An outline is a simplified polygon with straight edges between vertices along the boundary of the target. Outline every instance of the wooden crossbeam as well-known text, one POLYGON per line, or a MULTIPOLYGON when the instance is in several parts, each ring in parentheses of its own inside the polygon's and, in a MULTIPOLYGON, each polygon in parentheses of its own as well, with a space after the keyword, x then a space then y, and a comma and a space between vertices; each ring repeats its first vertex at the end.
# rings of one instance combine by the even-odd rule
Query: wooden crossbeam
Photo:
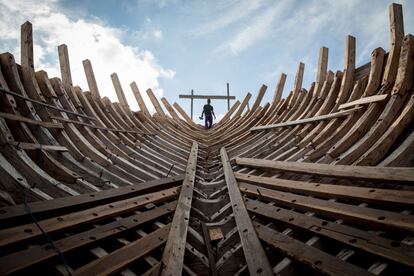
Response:
MULTIPOLYGON (((98 226, 89 230, 68 236, 58 240, 54 241, 55 246, 59 248, 60 252, 65 253, 96 242, 111 236, 117 235, 157 218, 168 214, 174 211, 177 201, 173 201, 166 204, 148 211, 142 212, 111 222, 107 224, 98 226)), ((57 256, 58 254, 55 250, 51 250, 46 246, 38 245, 36 246, 32 246, 21 251, 4 256, 0 258, 0 274, 3 275, 16 272, 37 264, 43 263, 57 256)), ((116 252, 118 255, 120 252, 116 252)))
MULTIPOLYGON (((43 230, 48 233, 52 233, 74 227, 92 223, 111 217, 115 217, 124 213, 134 211, 150 203, 155 203, 173 198, 177 192, 177 188, 172 188, 162 191, 143 195, 133 198, 123 200, 80 211, 75 214, 69 214, 43 220, 39 222, 42 226, 43 230)), ((22 225, 10 228, 0 231, 0 246, 4 246, 19 242, 26 241, 40 236, 43 234, 37 226, 33 223, 22 225)))
POLYGON ((176 209, 171 225, 171 229, 168 235, 168 239, 162 257, 163 268, 160 275, 180 275, 182 274, 187 235, 193 194, 193 189, 195 180, 198 152, 198 144, 194 141, 192 147, 188 160, 186 170, 185 178, 181 187, 181 190, 176 209))
POLYGON ((401 263, 414 268, 414 249, 407 245, 379 236, 374 233, 346 225, 332 222, 297 212, 277 206, 273 206, 256 200, 249 199, 246 203, 246 207, 250 212, 273 219, 286 224, 290 227, 300 228, 304 231, 309 231, 317 235, 321 235, 325 237, 339 241, 353 248, 359 249, 395 262, 401 263))
POLYGON ((382 95, 377 95, 366 97, 350 102, 343 104, 339 106, 339 109, 343 109, 356 106, 357 105, 369 104, 371 103, 380 102, 385 100, 388 98, 389 94, 380 94, 382 95))
POLYGON ((326 200, 279 191, 272 190, 265 188, 258 188, 255 185, 240 183, 240 190, 251 196, 258 196, 262 198, 276 203, 279 205, 300 210, 315 212, 321 215, 337 219, 342 219, 351 223, 372 227, 376 227, 383 230, 389 230, 401 232, 404 231, 414 231, 414 223, 413 216, 399 213, 371 208, 352 205, 338 202, 334 202, 326 200))
POLYGON ((220 151, 221 159, 227 187, 237 227, 243 248, 243 250, 250 274, 251 275, 255 275, 259 274, 264 275, 273 275, 272 269, 268 260, 265 252, 260 242, 246 208, 242 197, 228 157, 224 146, 220 151))
POLYGON ((320 121, 347 116, 352 113, 361 109, 361 108, 358 107, 353 109, 341 111, 325 115, 315 116, 310 118, 302 119, 294 121, 290 121, 281 123, 268 125, 258 126, 251 128, 250 131, 270 130, 273 129, 283 127, 298 125, 302 124, 318 122, 320 121))
POLYGON ((211 95, 187 95, 181 94, 180 93, 179 98, 188 99, 209 99, 226 100, 233 100, 237 97, 233 96, 211 95))
POLYGON ((361 166, 339 165, 320 164, 316 163, 294 162, 279 161, 259 159, 243 158, 237 158, 235 162, 239 165, 263 169, 279 170, 284 171, 308 174, 322 175, 324 176, 344 178, 385 182, 407 182, 414 185, 414 168, 392 167, 383 167, 361 166))
POLYGON ((372 275, 371 273, 357 266, 341 260, 338 258, 306 244, 293 238, 278 232, 262 224, 255 222, 255 227, 259 237, 264 241, 285 254, 299 262, 304 264, 309 267, 316 270, 322 274, 331 275, 372 275))
POLYGON ((35 120, 25 117, 9 113, 6 113, 0 112, 0 117, 4 118, 9 120, 22 122, 27 123, 34 125, 36 125, 47 128, 56 129, 62 129, 64 128, 62 124, 60 123, 56 123, 45 121, 41 121, 35 120))
POLYGON ((44 107, 62 112, 80 117, 86 118, 90 120, 96 120, 96 118, 92 117, 82 114, 64 109, 39 101, 29 98, 14 92, 0 87, 0 91, 7 94, 20 98, 26 101, 28 101, 36 105, 39 105, 44 107))
MULTIPOLYGON (((43 201, 30 203, 30 206, 32 214, 39 218, 40 217, 51 216, 69 210, 74 211, 88 208, 94 206, 124 199, 140 195, 141 194, 169 188, 176 185, 184 179, 184 174, 155 180, 139 183, 132 186, 127 186, 114 189, 91 193, 82 194, 77 196, 57 198, 52 200, 43 201)), ((2 207, 0 209, 0 221, 2 225, 6 225, 12 220, 17 221, 20 223, 28 221, 29 217, 25 208, 24 205, 14 205, 16 206, 2 207)))
POLYGON ((323 184, 314 182, 310 182, 290 180, 256 176, 238 173, 235 173, 236 179, 241 182, 251 183, 266 188, 283 191, 299 193, 309 195, 313 195, 326 198, 344 198, 361 200, 361 201, 381 204, 396 205, 414 205, 414 191, 406 191, 363 187, 348 186, 342 185, 323 184))
POLYGON ((25 150, 40 150, 53 151, 64 152, 69 150, 67 148, 63 146, 53 145, 49 145, 30 143, 23 142, 19 142, 13 141, 15 142, 9 142, 9 144, 10 144, 17 147, 17 148, 25 150))
POLYGON ((74 275, 83 275, 87 276, 92 275, 107 275, 114 274, 121 271, 133 262, 141 258, 166 242, 165 237, 170 229, 170 224, 169 224, 131 243, 112 253, 97 259, 75 271, 74 275))

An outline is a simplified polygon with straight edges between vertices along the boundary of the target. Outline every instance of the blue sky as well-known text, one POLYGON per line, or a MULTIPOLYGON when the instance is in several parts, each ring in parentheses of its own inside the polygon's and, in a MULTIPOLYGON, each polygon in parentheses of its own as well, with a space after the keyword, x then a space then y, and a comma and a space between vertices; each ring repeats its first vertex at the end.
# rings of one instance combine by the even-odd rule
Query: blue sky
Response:
MULTIPOLYGON (((178 99, 178 93, 188 93, 192 89, 197 93, 223 94, 226 90, 226 82, 230 82, 230 93, 241 101, 247 92, 253 93, 253 101, 261 85, 266 84, 268 88, 264 101, 271 101, 279 75, 283 72, 288 75, 284 93, 285 97, 292 88, 294 76, 300 61, 305 62, 304 88, 308 89, 315 78, 319 47, 324 46, 329 48, 329 70, 342 70, 345 36, 352 33, 357 39, 357 66, 369 62, 371 50, 381 47, 388 51, 389 41, 388 6, 393 1, 357 1, 353 0, 325 1, 314 0, 306 1, 235 1, 231 0, 217 1, 183 1, 173 0, 151 1, 80 1, 48 0, 38 3, 34 1, 12 1, 0 0, 0 52, 10 51, 19 61, 20 25, 29 19, 33 24, 35 39, 35 70, 44 69, 52 76, 59 76, 57 57, 57 45, 63 43, 68 45, 74 82, 84 90, 88 90, 82 67, 82 59, 91 59, 102 97, 107 96, 115 102, 116 96, 109 77, 112 72, 117 72, 130 105, 134 111, 138 109, 129 85, 135 79, 143 95, 148 87, 153 88, 158 97, 164 96, 172 103, 176 101, 189 113, 190 101, 178 99)), ((399 1, 403 6, 406 33, 414 33, 414 1, 399 1)), ((226 101, 212 101, 217 115, 226 113, 227 105, 226 101)), ((195 104, 196 120, 201 110, 204 100, 197 100, 195 104)))

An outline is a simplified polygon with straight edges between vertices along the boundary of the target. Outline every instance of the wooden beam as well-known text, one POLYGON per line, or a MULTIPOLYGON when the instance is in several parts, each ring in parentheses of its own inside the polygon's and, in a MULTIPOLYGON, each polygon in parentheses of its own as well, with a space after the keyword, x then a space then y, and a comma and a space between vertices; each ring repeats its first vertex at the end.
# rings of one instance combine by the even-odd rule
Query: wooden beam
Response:
POLYGON ((68 51, 67 45, 63 44, 58 46, 58 50, 59 56, 60 66, 62 81, 65 86, 68 85, 72 86, 73 85, 72 80, 68 51))
POLYGON ((245 259, 247 263, 250 275, 255 275, 259 274, 266 275, 273 275, 272 268, 268 260, 265 252, 257 236, 255 229, 244 204, 244 201, 239 190, 237 182, 235 177, 225 148, 223 147, 220 151, 221 159, 227 187, 236 223, 244 253, 245 259))
POLYGON ((188 115, 181 107, 178 103, 175 102, 173 105, 174 107, 187 122, 187 123, 191 124, 195 124, 194 123, 188 115))
POLYGON ((288 108, 291 108, 294 104, 302 88, 303 77, 304 73, 305 64, 301 62, 300 61, 298 68, 295 78, 295 81, 293 90, 293 94, 288 104, 288 108))
POLYGON ((162 260, 163 268, 160 275, 180 275, 182 274, 187 235, 189 224, 195 178, 197 165, 198 149, 198 144, 194 142, 188 159, 185 178, 181 187, 181 190, 176 209, 171 225, 171 229, 168 235, 168 239, 162 255, 162 260))
POLYGON ((252 93, 247 93, 244 99, 239 108, 234 116, 234 117, 238 117, 241 116, 249 101, 252 95, 250 94, 252 93))
POLYGON ((306 196, 262 188, 258 189, 257 186, 240 182, 240 190, 247 195, 254 197, 259 197, 265 200, 274 202, 278 205, 298 210, 313 212, 321 216, 325 216, 334 219, 341 219, 350 223, 369 227, 380 230, 386 230, 399 232, 410 231, 414 231, 414 222, 413 217, 414 216, 395 212, 359 206, 337 202, 306 196))
POLYGON ((287 255, 297 261, 307 266, 308 268, 316 270, 318 274, 331 275, 341 275, 345 276, 352 275, 373 275, 364 269, 357 266, 341 260, 338 258, 288 236, 278 232, 262 224, 255 222, 255 227, 259 237, 264 241, 279 251, 287 255))
POLYGON ((389 95, 387 94, 380 94, 382 95, 377 95, 361 98, 357 100, 343 104, 339 106, 339 109, 345 109, 351 107, 353 107, 359 105, 369 104, 383 101, 387 99, 389 95))
POLYGON ((39 105, 44 107, 62 112, 80 117, 86 118, 90 120, 96 120, 96 118, 92 117, 82 114, 68 110, 56 107, 57 106, 50 105, 46 103, 29 98, 14 92, 10 91, 6 89, 0 88, 0 91, 4 93, 9 94, 22 99, 26 101, 28 101, 36 105, 39 105))
POLYGON ((220 122, 224 122, 228 120, 229 118, 230 120, 231 115, 236 111, 240 104, 239 100, 238 102, 237 100, 232 106, 230 109, 224 116, 221 120, 220 122))
POLYGON ((213 95, 187 95, 181 94, 180 93, 179 98, 186 99, 209 99, 226 100, 233 100, 237 97, 233 96, 229 96, 213 95))
POLYGON ((130 84, 131 90, 132 90, 137 102, 139 106, 141 111, 146 115, 149 116, 150 114, 144 101, 141 94, 135 81, 130 84))
POLYGON ((33 71, 34 69, 33 46, 32 25, 29 21, 28 21, 27 21, 22 25, 21 26, 21 64, 23 68, 31 68, 33 71))
POLYGON ((91 92, 94 99, 98 99, 99 100, 101 98, 97 84, 93 70, 91 62, 89 59, 83 60, 83 65, 85 74, 90 92, 91 92))
POLYGON ((352 113, 361 109, 360 107, 352 109, 351 109, 325 115, 316 116, 308 118, 298 120, 294 121, 290 121, 277 124, 258 126, 251 128, 250 131, 269 130, 281 127, 284 127, 297 125, 317 122, 325 120, 347 116, 352 113))
MULTIPOLYGON (((35 202, 30 202, 31 213, 37 217, 37 218, 42 217, 42 218, 60 214, 64 212, 81 210, 95 206, 100 205, 133 197, 146 193, 153 192, 158 190, 170 188, 179 184, 184 178, 184 174, 140 183, 130 186, 126 186, 115 189, 83 194, 76 196, 58 198, 51 200, 35 202)), ((30 220, 24 205, 23 204, 14 206, 2 207, 0 209, 0 221, 2 225, 10 224, 10 221, 27 222, 30 220)))
POLYGON ((27 150, 38 150, 53 151, 64 152, 69 150, 67 148, 63 146, 53 145, 48 145, 32 143, 20 142, 10 142, 8 143, 20 149, 27 150))
POLYGON ((47 128, 56 129, 64 129, 63 125, 60 123, 56 123, 47 121, 43 121, 30 119, 26 117, 21 116, 12 114, 10 113, 6 113, 0 112, 0 117, 4 118, 9 120, 22 122, 27 123, 34 125, 36 125, 47 128))
POLYGON ((333 177, 355 179, 371 181, 388 182, 407 182, 414 185, 414 168, 392 167, 353 166, 349 165, 334 165, 314 163, 277 161, 260 159, 244 158, 236 158, 236 162, 238 165, 252 167, 262 169, 268 169, 308 174, 312 174, 333 177))
POLYGON ((272 101, 272 105, 275 106, 276 106, 281 99, 282 97, 284 87, 286 80, 286 74, 282 73, 281 74, 275 90, 274 96, 272 101))
POLYGON ((282 208, 264 203, 257 200, 247 199, 246 206, 249 212, 250 212, 276 220, 278 222, 284 223, 290 227, 299 228, 307 232, 311 232, 316 235, 320 235, 343 243, 352 248, 358 249, 387 259, 397 263, 401 263, 414 268, 414 249, 408 245, 391 240, 377 235, 373 232, 367 231, 346 225, 328 221, 323 219, 293 211, 289 209, 282 208))
POLYGON ((181 120, 180 119, 178 115, 168 101, 164 96, 163 98, 162 96, 161 101, 164 105, 167 110, 170 114, 173 119, 179 121, 177 120, 181 120))
POLYGON ((258 108, 264 96, 267 89, 267 86, 263 84, 260 89, 257 96, 255 101, 252 106, 251 109, 253 112, 258 108))
POLYGON ((387 205, 403 206, 407 207, 409 205, 414 206, 414 191, 395 190, 375 188, 350 186, 340 185, 324 184, 313 182, 309 182, 274 178, 235 173, 236 179, 239 181, 254 184, 258 186, 270 189, 316 196, 326 198, 340 198, 360 200, 360 201, 387 205))
MULTIPOLYGON (((164 216, 173 212, 177 202, 173 201, 153 209, 122 218, 106 224, 97 226, 89 230, 86 230, 79 233, 70 235, 54 241, 55 246, 59 248, 60 252, 64 253, 72 251, 77 249, 82 250, 81 248, 100 241, 111 236, 119 235, 131 229, 155 219, 159 217, 164 216)), ((44 263, 54 257, 58 256, 58 252, 49 249, 48 246, 36 245, 38 246, 32 246, 26 249, 4 256, 0 258, 0 274, 5 275, 5 274, 14 273, 38 264, 44 263)))
POLYGON ((120 82, 118 77, 117 73, 112 73, 111 75, 111 79, 115 90, 120 104, 125 108, 128 110, 130 110, 129 106, 120 82))
POLYGON ((166 116, 164 112, 155 95, 151 89, 147 89, 147 94, 149 97, 158 115, 163 119, 165 119, 166 116))
POLYGON ((111 253, 95 260, 76 270, 74 274, 79 276, 83 275, 87 276, 92 275, 107 275, 114 274, 121 271, 133 262, 143 257, 166 242, 165 237, 170 229, 170 225, 167 225, 135 241, 130 243, 111 253))

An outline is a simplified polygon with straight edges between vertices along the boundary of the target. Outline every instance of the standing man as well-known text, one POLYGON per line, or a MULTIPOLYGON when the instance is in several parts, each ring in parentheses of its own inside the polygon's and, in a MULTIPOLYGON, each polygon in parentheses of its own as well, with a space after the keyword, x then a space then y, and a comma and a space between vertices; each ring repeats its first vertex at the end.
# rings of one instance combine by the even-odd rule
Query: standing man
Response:
POLYGON ((215 120, 216 118, 216 117, 214 113, 213 106, 209 103, 211 103, 211 100, 209 99, 207 99, 207 104, 203 106, 203 111, 200 118, 203 119, 203 115, 205 115, 205 129, 210 129, 213 123, 213 119, 212 117, 213 115, 215 120))

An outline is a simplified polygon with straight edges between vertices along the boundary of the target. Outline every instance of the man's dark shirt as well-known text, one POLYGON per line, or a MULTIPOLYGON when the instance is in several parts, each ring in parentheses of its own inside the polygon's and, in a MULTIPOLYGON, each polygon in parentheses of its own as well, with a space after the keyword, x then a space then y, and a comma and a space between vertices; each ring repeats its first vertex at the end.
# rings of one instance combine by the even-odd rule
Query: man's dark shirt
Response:
POLYGON ((208 104, 204 105, 203 109, 203 113, 207 116, 211 116, 213 111, 213 106, 209 105, 211 104, 208 104))

